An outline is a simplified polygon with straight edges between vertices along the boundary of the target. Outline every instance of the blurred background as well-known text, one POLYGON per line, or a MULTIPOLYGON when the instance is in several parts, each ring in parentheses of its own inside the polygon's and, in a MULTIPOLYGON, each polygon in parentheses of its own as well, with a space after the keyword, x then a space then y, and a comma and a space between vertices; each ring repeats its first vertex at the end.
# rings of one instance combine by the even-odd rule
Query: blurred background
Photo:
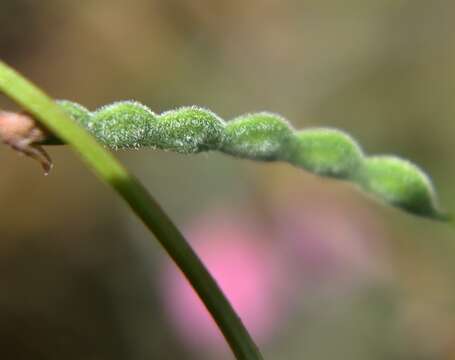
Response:
MULTIPOLYGON (((394 153, 417 163, 431 174, 445 210, 455 210, 453 150, 455 130, 455 2, 448 0, 321 1, 275 0, 211 1, 207 0, 63 1, 1 0, 0 56, 57 98, 74 100, 92 109, 115 100, 136 99, 158 112, 191 103, 207 107, 226 119, 248 112, 266 110, 282 114, 296 127, 331 126, 349 131, 370 154, 394 153)), ((267 359, 371 359, 424 360, 455 359, 455 230, 448 225, 420 218, 380 204, 349 184, 316 177, 287 165, 236 160, 216 153, 187 156, 144 149, 116 154, 144 183, 189 238, 246 323, 267 359)), ((204 310, 156 242, 111 190, 101 183, 66 146, 48 148, 56 168, 45 178, 37 163, 0 146, 0 359, 233 359, 204 310)), ((15 109, 9 101, 0 97, 1 108, 15 109)))

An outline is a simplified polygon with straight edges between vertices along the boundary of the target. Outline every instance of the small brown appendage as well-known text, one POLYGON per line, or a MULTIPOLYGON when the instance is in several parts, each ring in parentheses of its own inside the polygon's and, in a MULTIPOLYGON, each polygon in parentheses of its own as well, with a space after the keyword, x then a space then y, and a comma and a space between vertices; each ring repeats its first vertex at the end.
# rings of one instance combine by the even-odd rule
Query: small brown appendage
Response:
POLYGON ((8 145, 16 151, 34 159, 40 163, 44 170, 45 175, 48 175, 53 166, 51 159, 44 149, 39 145, 48 137, 46 131, 42 129, 32 117, 24 113, 17 113, 0 111, 0 141, 8 145))

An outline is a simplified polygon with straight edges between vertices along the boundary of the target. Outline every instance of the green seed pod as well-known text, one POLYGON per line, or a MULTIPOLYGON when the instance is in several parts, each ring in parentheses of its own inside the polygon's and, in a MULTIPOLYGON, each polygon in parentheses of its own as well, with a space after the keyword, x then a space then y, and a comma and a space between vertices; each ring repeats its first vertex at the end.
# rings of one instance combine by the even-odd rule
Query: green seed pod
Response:
MULTIPOLYGON (((77 122, 87 130, 89 130, 89 124, 91 121, 92 116, 89 110, 77 103, 71 101, 65 100, 57 100, 56 102, 71 118, 77 122)), ((54 134, 50 133, 48 137, 43 141, 42 140, 41 144, 46 145, 51 145, 60 144, 61 140, 57 138, 54 134)))
POLYGON ((171 150, 183 153, 196 153, 202 151, 215 150, 221 147, 224 141, 224 121, 211 111, 205 109, 193 106, 194 107, 185 107, 163 113, 160 116, 156 131, 153 133, 154 137, 149 140, 150 145, 158 144, 158 148, 171 150))
POLYGON ((78 104, 68 101, 59 101, 60 106, 76 121, 82 125, 107 147, 114 149, 124 149, 149 147, 189 154, 203 151, 216 150, 238 157, 262 161, 285 161, 319 175, 349 180, 388 203, 417 215, 446 220, 447 216, 438 211, 436 197, 430 180, 423 172, 410 162, 390 156, 366 157, 355 140, 344 132, 334 129, 312 129, 295 132, 286 120, 278 115, 267 113, 246 114, 226 123, 211 111, 197 107, 185 107, 169 111, 158 115, 142 104, 130 101, 118 102, 101 108, 93 113, 78 104))
POLYGON ((391 204, 418 215, 430 217, 438 219, 447 219, 447 216, 439 211, 436 197, 431 180, 422 170, 408 161, 392 156, 376 156, 365 159, 364 164, 364 171, 361 183, 364 189, 371 192, 391 204))
POLYGON ((77 103, 71 101, 65 100, 57 100, 58 105, 73 119, 85 128, 89 130, 89 125, 92 116, 89 110, 77 103))
POLYGON ((321 129, 310 129, 301 131, 296 134, 295 149, 290 160, 294 165, 304 168, 319 175, 345 179, 353 178, 362 165, 363 159, 363 154, 361 148, 352 137, 341 131, 334 129, 323 128, 321 129))
POLYGON ((264 160, 268 161, 275 160, 286 160, 291 149, 290 144, 293 139, 293 133, 291 128, 287 121, 278 115, 264 112, 265 113, 249 114, 241 116, 227 123, 226 128, 226 142, 221 150, 234 156, 258 160, 264 160))
POLYGON ((136 149, 148 145, 147 139, 153 132, 157 117, 149 108, 139 103, 131 101, 123 101, 114 103, 103 107, 92 114, 91 122, 88 123, 88 129, 105 145, 113 149, 136 149))

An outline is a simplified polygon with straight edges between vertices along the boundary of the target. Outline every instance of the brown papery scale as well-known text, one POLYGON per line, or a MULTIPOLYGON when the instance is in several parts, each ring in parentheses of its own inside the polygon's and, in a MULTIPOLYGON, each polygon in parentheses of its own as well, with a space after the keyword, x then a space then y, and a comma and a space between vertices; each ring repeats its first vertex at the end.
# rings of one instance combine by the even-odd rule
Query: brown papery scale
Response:
POLYGON ((45 175, 48 175, 53 166, 52 161, 47 153, 40 145, 47 137, 47 133, 30 115, 23 113, 19 113, 0 111, 0 140, 13 149, 18 152, 34 159, 40 163, 44 170, 45 175))

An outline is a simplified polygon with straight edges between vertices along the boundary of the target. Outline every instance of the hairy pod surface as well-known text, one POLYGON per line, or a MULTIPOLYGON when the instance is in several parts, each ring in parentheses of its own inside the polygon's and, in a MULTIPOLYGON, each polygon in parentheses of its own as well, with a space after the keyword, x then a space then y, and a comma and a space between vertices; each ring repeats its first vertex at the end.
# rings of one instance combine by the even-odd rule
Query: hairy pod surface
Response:
POLYGON ((354 179, 360 167, 361 168, 364 156, 360 147, 352 137, 341 131, 333 129, 320 128, 322 129, 310 129, 301 131, 296 134, 297 139, 294 153, 291 162, 296 165, 312 171, 322 176, 327 176, 342 179, 354 179))
POLYGON ((226 144, 221 150, 234 156, 256 160, 270 161, 275 160, 287 160, 287 155, 290 149, 290 142, 293 136, 293 132, 289 124, 281 116, 263 112, 265 113, 249 114, 241 116, 227 123, 225 131, 226 133, 226 144))
MULTIPOLYGON (((337 129, 320 128, 295 131, 283 117, 272 113, 265 112, 242 115, 226 123, 216 114, 206 109, 194 106, 180 108, 157 114, 144 105, 134 101, 123 101, 104 106, 93 112, 76 103, 61 99, 58 104, 77 122, 86 129, 107 147, 115 150, 122 149, 138 149, 144 147, 173 151, 186 154, 217 150, 236 157, 262 161, 284 161, 318 175, 348 180, 387 203, 416 215, 444 220, 448 217, 440 211, 434 189, 430 179, 422 170, 408 161, 392 156, 366 156, 356 141, 349 135, 337 129)), ((46 143, 54 143, 50 140, 46 143)))
POLYGON ((434 189, 431 181, 427 175, 415 165, 406 160, 401 159, 394 156, 374 156, 364 159, 363 188, 388 202, 393 205, 416 214, 443 220, 448 217, 439 211, 434 189))
POLYGON ((159 144, 159 148, 165 150, 171 150, 183 153, 195 153, 203 151, 216 150, 223 146, 225 136, 224 121, 211 111, 193 106, 191 107, 183 107, 179 109, 165 112, 161 114, 157 123, 155 137, 150 145, 159 144))

